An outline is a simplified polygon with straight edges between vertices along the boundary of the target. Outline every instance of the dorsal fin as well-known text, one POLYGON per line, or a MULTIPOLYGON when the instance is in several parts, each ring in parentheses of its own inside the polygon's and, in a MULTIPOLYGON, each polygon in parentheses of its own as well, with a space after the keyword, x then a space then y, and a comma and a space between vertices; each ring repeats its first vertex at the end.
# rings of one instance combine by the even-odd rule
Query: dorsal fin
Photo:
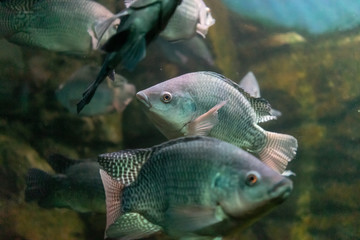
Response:
POLYGON ((79 163, 79 161, 67 157, 60 154, 53 154, 48 157, 47 161, 56 173, 64 173, 69 167, 78 163, 79 163))
POLYGON ((27 11, 32 9, 33 5, 40 1, 41 0, 1 0, 0 3, 3 6, 9 9, 16 10, 20 12, 23 11, 27 11))
POLYGON ((172 140, 166 142, 152 147, 153 148, 135 149, 123 150, 116 152, 102 154, 98 156, 98 161, 100 165, 106 172, 109 175, 115 180, 116 180, 125 186, 129 185, 136 180, 140 170, 144 163, 151 157, 153 153, 157 151, 171 146, 176 144, 183 143, 191 141, 196 141, 202 138, 208 141, 216 141, 218 140, 207 137, 199 136, 192 137, 183 137, 172 140))
POLYGON ((113 178, 120 182, 124 185, 127 186, 134 182, 142 166, 148 159, 151 155, 152 151, 151 147, 146 149, 124 150, 122 151, 102 154, 98 156, 98 162, 109 175, 113 178))
POLYGON ((276 116, 272 116, 271 111, 272 113, 272 109, 270 103, 265 99, 261 97, 257 98, 253 97, 237 84, 231 80, 220 74, 214 72, 210 72, 204 71, 206 72, 201 72, 199 73, 210 75, 219 79, 233 87, 241 93, 249 102, 254 110, 256 114, 256 123, 268 121, 274 119, 276 119, 276 116))
POLYGON ((238 85, 242 88, 253 97, 257 98, 261 97, 259 85, 255 76, 252 72, 248 72, 241 80, 238 85))

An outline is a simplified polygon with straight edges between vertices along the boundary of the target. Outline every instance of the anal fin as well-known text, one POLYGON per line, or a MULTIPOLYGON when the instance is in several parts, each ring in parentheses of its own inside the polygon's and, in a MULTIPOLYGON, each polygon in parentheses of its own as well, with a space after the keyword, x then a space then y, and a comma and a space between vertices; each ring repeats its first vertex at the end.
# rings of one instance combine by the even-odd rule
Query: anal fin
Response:
POLYGON ((162 230, 161 226, 154 224, 149 221, 139 213, 127 213, 117 218, 115 222, 111 225, 110 225, 106 231, 106 236, 113 238, 120 238, 121 240, 140 239, 146 237, 162 230))

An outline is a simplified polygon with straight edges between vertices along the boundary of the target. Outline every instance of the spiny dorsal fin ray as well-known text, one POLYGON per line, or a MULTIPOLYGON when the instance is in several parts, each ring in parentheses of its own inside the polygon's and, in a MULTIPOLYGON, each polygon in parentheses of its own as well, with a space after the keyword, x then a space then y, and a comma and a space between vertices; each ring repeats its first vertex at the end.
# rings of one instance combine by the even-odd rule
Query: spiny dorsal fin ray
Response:
POLYGON ((220 74, 214 72, 210 72, 204 71, 205 72, 200 72, 200 73, 213 76, 223 81, 233 87, 241 93, 249 102, 253 108, 256 114, 256 122, 262 122, 274 119, 276 119, 276 116, 272 116, 271 113, 271 106, 269 102, 265 99, 261 97, 257 98, 253 97, 237 84, 231 80, 220 74))
POLYGON ((32 9, 33 5, 41 1, 42 0, 2 0, 0 1, 0 5, 1 5, 9 9, 20 11, 27 11, 32 9))
POLYGON ((117 152, 102 154, 98 156, 98 162, 109 175, 126 186, 130 185, 131 183, 135 181, 138 174, 142 166, 150 156, 152 152, 152 148, 147 149, 125 150, 117 152))

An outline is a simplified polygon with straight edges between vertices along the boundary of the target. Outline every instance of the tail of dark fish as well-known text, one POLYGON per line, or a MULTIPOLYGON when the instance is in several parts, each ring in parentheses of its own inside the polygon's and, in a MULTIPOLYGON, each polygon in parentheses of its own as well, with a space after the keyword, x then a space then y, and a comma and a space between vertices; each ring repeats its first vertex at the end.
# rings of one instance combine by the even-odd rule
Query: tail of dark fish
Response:
POLYGON ((48 196, 51 190, 51 183, 53 179, 53 177, 49 174, 39 169, 31 168, 28 172, 26 179, 25 200, 26 201, 28 202, 33 201, 40 201, 48 196))
POLYGON ((298 146, 297 140, 292 136, 284 134, 281 134, 265 131, 267 138, 267 142, 264 148, 258 153, 261 160, 262 161, 269 166, 279 173, 283 173, 287 166, 288 162, 292 160, 295 157, 298 146))
POLYGON ((105 62, 97 77, 95 81, 90 84, 90 85, 85 91, 82 98, 77 104, 77 113, 79 114, 81 111, 85 106, 85 105, 89 104, 95 93, 97 89, 97 88, 106 78, 113 70, 108 68, 108 67, 105 59, 105 62))

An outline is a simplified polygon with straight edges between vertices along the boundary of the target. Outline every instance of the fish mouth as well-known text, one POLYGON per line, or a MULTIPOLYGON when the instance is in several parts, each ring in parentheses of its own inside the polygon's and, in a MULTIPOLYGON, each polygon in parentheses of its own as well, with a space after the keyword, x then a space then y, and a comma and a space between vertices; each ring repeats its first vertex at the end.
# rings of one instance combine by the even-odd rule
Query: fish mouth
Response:
POLYGON ((284 178, 276 184, 273 188, 268 191, 268 193, 273 200, 283 201, 288 198, 293 188, 293 185, 291 180, 287 178, 284 178))
POLYGON ((136 96, 138 100, 144 104, 147 108, 151 108, 152 106, 147 96, 144 92, 141 91, 137 93, 136 96))

